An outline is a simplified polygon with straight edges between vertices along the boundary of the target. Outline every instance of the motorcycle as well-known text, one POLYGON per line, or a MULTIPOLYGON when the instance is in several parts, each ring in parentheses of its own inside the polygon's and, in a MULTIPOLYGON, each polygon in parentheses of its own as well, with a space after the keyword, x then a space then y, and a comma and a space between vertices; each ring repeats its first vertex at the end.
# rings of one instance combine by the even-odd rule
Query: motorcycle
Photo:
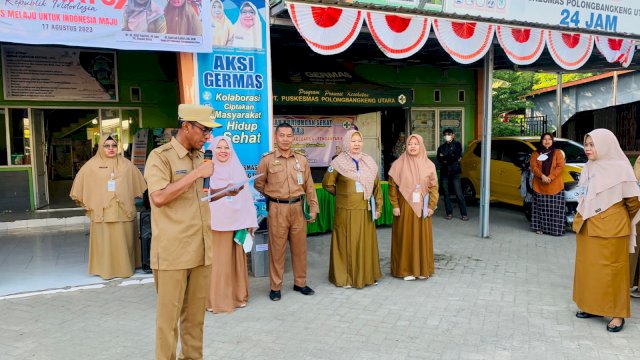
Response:
MULTIPOLYGON (((521 174, 520 192, 523 199, 523 211, 528 221, 531 222, 532 214, 532 208, 534 200, 533 179, 533 174, 530 168, 530 158, 531 154, 524 156, 520 164, 521 174)), ((565 200, 565 226, 568 231, 572 231, 572 226, 577 209, 579 192, 575 191, 577 181, 565 183, 563 193, 565 200)))

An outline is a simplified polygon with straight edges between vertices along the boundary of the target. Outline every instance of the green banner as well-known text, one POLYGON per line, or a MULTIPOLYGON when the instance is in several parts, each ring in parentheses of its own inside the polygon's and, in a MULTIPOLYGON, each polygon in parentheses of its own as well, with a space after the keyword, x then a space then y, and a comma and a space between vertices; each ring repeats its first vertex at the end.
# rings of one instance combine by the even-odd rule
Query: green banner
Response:
POLYGON ((339 105, 362 107, 401 107, 406 108, 411 107, 413 101, 412 90, 387 87, 372 87, 372 85, 355 83, 335 85, 307 84, 290 84, 274 83, 273 87, 273 101, 274 105, 294 105, 317 106, 341 106, 339 105))

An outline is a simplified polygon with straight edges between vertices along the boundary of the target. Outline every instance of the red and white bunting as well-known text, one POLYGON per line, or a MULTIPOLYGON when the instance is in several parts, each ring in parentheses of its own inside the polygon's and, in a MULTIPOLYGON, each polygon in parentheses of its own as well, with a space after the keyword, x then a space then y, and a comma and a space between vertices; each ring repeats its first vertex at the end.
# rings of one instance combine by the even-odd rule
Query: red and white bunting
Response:
POLYGON ((305 4, 299 4, 287 3, 289 13, 294 24, 303 38, 314 52, 324 55, 331 55, 339 53, 347 49, 355 40, 359 34, 364 20, 362 12, 358 10, 342 8, 313 6, 305 4))
POLYGON ((441 45, 455 61, 464 64, 470 64, 482 59, 490 47, 492 41, 494 30, 494 26, 486 23, 472 22, 457 22, 444 19, 433 19, 435 33, 441 45))
POLYGON ((636 41, 629 39, 616 38, 600 36, 595 36, 596 46, 602 55, 611 63, 618 62, 624 67, 628 67, 634 57, 636 41))
POLYGON ((374 40, 383 53, 389 58, 398 59, 407 58, 419 51, 427 41, 431 27, 429 18, 425 17, 408 17, 372 12, 366 12, 365 19, 374 40))
POLYGON ((521 65, 529 65, 538 60, 544 49, 545 43, 544 30, 538 29, 512 27, 502 25, 496 25, 496 35, 500 44, 507 56, 514 64, 521 65))
POLYGON ((592 35, 547 30, 547 46, 552 57, 559 66, 567 70, 575 70, 583 66, 588 60, 592 52, 594 40, 592 35))

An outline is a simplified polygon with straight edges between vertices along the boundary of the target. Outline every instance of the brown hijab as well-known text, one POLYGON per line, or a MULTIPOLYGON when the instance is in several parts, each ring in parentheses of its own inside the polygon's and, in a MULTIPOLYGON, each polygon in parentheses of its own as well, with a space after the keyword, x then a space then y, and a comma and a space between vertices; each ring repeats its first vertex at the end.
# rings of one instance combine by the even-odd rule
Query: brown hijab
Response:
POLYGON ((419 151, 417 155, 411 155, 406 150, 392 165, 389 174, 397 185, 402 195, 418 217, 422 216, 424 197, 429 191, 430 188, 437 185, 437 181, 436 168, 432 161, 428 158, 423 139, 420 135, 412 134, 407 138, 406 145, 407 149, 411 139, 417 140, 419 145, 419 151), (412 202, 412 195, 416 188, 416 185, 420 185, 421 198, 419 203, 412 202))
POLYGON ((356 133, 362 138, 361 132, 354 130, 350 130, 343 136, 343 151, 333 159, 330 166, 342 175, 355 181, 360 181, 364 188, 364 199, 368 200, 372 195, 378 171, 378 167, 374 159, 369 155, 362 153, 356 155, 351 153, 351 139, 356 133), (358 178, 358 171, 356 167, 356 162, 361 176, 358 178))
POLYGON ((97 153, 88 161, 82 167, 75 177, 70 194, 71 198, 83 206, 87 211, 91 211, 96 218, 102 217, 104 210, 115 197, 126 214, 132 221, 135 217, 136 213, 134 198, 141 196, 147 187, 144 178, 138 169, 128 160, 119 154, 112 158, 108 158, 104 153, 103 146, 107 140, 114 140, 110 137, 102 136, 99 141, 97 153), (108 191, 107 182, 113 178, 116 183, 116 192, 108 191))

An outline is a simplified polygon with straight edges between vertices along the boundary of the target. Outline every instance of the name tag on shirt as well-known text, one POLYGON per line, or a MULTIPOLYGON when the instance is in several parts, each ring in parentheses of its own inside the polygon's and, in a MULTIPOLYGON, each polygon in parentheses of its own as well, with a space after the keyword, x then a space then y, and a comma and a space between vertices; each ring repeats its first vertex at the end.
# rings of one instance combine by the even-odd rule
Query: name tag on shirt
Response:
POLYGON ((364 191, 364 189, 362 185, 359 181, 356 181, 355 186, 357 194, 358 193, 363 193, 364 191))
POLYGON ((107 183, 107 191, 110 192, 115 192, 116 190, 116 184, 115 180, 109 180, 107 183))
POLYGON ((421 194, 417 192, 413 192, 412 195, 412 202, 415 203, 419 203, 421 199, 421 194))
POLYGON ((544 161, 548 159, 548 155, 544 154, 540 154, 542 155, 538 156, 537 160, 540 161, 544 161))
POLYGON ((303 179, 302 173, 298 172, 297 175, 297 183, 298 185, 302 185, 304 184, 303 179))

